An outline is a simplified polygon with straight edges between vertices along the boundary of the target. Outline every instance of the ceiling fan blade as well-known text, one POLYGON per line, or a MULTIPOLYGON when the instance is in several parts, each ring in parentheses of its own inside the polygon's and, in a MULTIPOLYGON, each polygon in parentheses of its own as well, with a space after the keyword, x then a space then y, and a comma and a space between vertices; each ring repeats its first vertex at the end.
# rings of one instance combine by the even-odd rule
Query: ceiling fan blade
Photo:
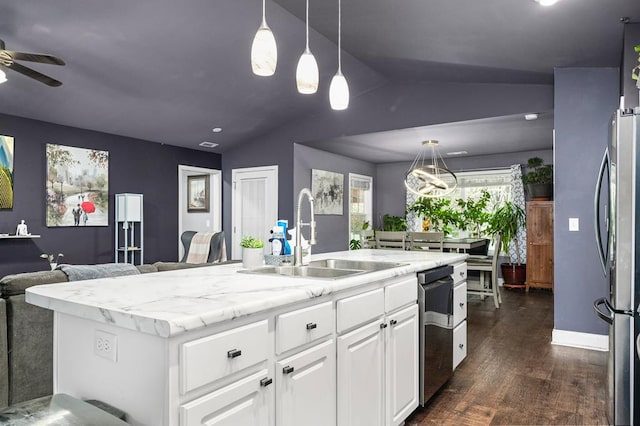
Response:
POLYGON ((62 85, 62 83, 52 78, 34 70, 14 62, 6 66, 7 68, 37 80, 52 87, 56 87, 62 85))
POLYGON ((51 55, 29 53, 12 51, 8 50, 4 50, 5 53, 9 55, 12 59, 16 60, 20 60, 32 62, 42 63, 56 65, 65 65, 65 62, 61 59, 51 55))

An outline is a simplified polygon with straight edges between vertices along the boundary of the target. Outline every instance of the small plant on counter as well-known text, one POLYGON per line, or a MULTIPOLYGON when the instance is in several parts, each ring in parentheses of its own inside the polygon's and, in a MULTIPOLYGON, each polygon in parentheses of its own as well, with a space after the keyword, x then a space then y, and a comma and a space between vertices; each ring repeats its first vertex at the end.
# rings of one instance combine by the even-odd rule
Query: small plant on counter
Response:
POLYGON ((349 243, 349 249, 352 250, 356 250, 361 249, 361 241, 357 239, 351 239, 349 243))
POLYGON ((263 248, 264 244, 262 240, 258 238, 250 237, 252 236, 244 236, 241 240, 240 245, 241 247, 246 248, 263 248))

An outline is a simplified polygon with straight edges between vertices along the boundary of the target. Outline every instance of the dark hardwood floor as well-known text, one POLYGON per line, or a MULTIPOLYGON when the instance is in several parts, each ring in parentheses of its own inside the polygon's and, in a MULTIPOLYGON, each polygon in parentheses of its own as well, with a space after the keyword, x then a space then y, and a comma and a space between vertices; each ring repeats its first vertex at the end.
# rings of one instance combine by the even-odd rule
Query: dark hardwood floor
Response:
POLYGON ((405 424, 412 426, 437 424, 466 425, 540 425, 547 424, 570 425, 592 425, 607 424, 605 411, 606 361, 607 353, 597 351, 550 345, 553 323, 553 293, 542 290, 532 290, 527 294, 519 290, 502 290, 504 304, 496 310, 490 297, 481 302, 478 296, 468 300, 468 355, 456 371, 454 376, 424 409, 420 408, 409 417, 405 424))

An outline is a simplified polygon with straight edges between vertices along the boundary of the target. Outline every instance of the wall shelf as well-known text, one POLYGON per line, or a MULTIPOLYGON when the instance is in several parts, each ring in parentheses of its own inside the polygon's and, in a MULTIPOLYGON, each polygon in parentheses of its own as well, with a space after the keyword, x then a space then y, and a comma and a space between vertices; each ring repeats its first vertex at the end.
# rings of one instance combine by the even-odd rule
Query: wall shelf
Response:
POLYGON ((39 235, 25 235, 27 236, 19 235, 1 235, 0 233, 0 239, 34 239, 42 237, 39 235))

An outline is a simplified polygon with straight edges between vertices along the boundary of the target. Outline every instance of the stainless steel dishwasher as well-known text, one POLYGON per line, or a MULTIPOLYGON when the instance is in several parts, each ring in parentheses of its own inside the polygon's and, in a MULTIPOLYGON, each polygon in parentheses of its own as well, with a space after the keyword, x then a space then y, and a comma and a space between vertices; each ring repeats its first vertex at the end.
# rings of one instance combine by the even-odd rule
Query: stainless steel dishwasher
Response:
POLYGON ((453 272, 453 266, 443 266, 418 273, 418 291, 420 335, 420 401, 421 407, 450 379, 453 373, 453 280, 450 276, 453 272))

